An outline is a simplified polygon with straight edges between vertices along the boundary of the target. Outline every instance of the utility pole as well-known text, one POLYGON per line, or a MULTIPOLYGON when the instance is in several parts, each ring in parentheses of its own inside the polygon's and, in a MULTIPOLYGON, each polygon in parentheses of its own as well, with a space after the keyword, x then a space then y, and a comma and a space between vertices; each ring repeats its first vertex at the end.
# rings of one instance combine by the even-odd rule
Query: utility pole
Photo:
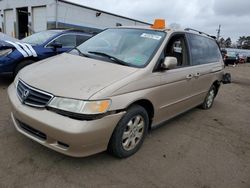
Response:
POLYGON ((221 28, 221 25, 219 25, 219 27, 217 31, 217 41, 219 41, 221 28))
POLYGON ((56 13, 55 18, 55 27, 58 28, 58 0, 56 0, 56 8, 55 6, 56 10, 55 8, 55 15, 56 13))

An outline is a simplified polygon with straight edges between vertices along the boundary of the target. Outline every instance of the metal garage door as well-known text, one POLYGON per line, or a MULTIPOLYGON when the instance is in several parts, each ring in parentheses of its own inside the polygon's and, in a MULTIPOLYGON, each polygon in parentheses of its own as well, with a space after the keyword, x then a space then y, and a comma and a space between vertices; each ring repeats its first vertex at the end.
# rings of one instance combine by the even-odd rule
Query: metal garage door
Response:
POLYGON ((5 10, 4 13, 4 25, 5 33, 11 36, 14 36, 14 11, 12 10, 5 10))
POLYGON ((42 31, 47 29, 47 21, 46 6, 42 6, 44 7, 36 7, 32 8, 32 13, 33 17, 32 15, 33 21, 32 19, 33 24, 33 28, 35 32, 37 32, 42 31))

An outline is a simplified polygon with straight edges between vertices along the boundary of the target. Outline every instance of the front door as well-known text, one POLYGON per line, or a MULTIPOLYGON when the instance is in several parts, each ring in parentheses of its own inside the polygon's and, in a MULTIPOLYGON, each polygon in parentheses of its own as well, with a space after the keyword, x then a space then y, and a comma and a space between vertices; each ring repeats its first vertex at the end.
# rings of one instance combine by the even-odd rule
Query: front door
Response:
POLYGON ((68 51, 76 46, 77 42, 76 39, 76 35, 74 34, 64 34, 49 42, 45 47, 44 55, 48 57, 58 54, 68 51), (56 50, 53 46, 53 43, 57 43, 62 45, 62 47, 60 48, 56 48, 56 50))
POLYGON ((18 28, 18 38, 21 39, 27 37, 29 33, 28 28, 28 7, 24 7, 22 8, 18 8, 17 11, 17 20, 18 24, 17 22, 18 28))
POLYGON ((181 113, 194 106, 190 102, 190 98, 192 94, 190 89, 192 85, 193 80, 192 79, 192 68, 190 64, 186 39, 185 34, 178 34, 173 36, 172 36, 167 45, 165 49, 164 54, 166 56, 176 57, 178 63, 176 68, 159 72, 153 74, 160 74, 161 80, 161 85, 158 91, 158 99, 157 105, 158 113, 155 114, 156 124, 171 118, 176 115, 181 113))

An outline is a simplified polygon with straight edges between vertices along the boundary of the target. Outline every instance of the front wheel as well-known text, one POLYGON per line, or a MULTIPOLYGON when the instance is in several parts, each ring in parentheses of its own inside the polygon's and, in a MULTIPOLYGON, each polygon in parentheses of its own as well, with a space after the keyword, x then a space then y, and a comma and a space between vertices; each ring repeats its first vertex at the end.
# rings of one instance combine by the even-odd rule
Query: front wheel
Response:
POLYGON ((201 106, 202 109, 208 109, 212 107, 216 94, 216 88, 213 84, 208 92, 206 97, 204 101, 201 106))
POLYGON ((113 133, 109 143, 108 150, 111 153, 115 156, 119 158, 125 158, 130 156, 137 152, 143 143, 146 134, 148 129, 149 124, 149 120, 147 112, 144 108, 138 105, 135 105, 130 108, 129 108, 127 112, 124 116, 119 122, 113 133))

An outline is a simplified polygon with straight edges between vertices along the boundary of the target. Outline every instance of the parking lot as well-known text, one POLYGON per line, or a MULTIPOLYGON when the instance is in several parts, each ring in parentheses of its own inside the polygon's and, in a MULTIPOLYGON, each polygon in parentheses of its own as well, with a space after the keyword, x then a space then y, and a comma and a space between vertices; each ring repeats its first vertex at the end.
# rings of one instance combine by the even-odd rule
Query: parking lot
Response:
POLYGON ((105 152, 85 158, 76 158, 68 157, 50 150, 18 133, 14 128, 10 119, 10 109, 7 97, 7 88, 11 81, 10 77, 1 75, 0 78, 0 187, 114 187, 138 187, 197 188, 250 188, 250 63, 236 67, 227 67, 226 71, 231 73, 233 83, 228 85, 222 85, 213 107, 207 111, 196 108, 168 122, 164 125, 150 132, 143 146, 136 155, 122 160, 114 158, 105 152))

